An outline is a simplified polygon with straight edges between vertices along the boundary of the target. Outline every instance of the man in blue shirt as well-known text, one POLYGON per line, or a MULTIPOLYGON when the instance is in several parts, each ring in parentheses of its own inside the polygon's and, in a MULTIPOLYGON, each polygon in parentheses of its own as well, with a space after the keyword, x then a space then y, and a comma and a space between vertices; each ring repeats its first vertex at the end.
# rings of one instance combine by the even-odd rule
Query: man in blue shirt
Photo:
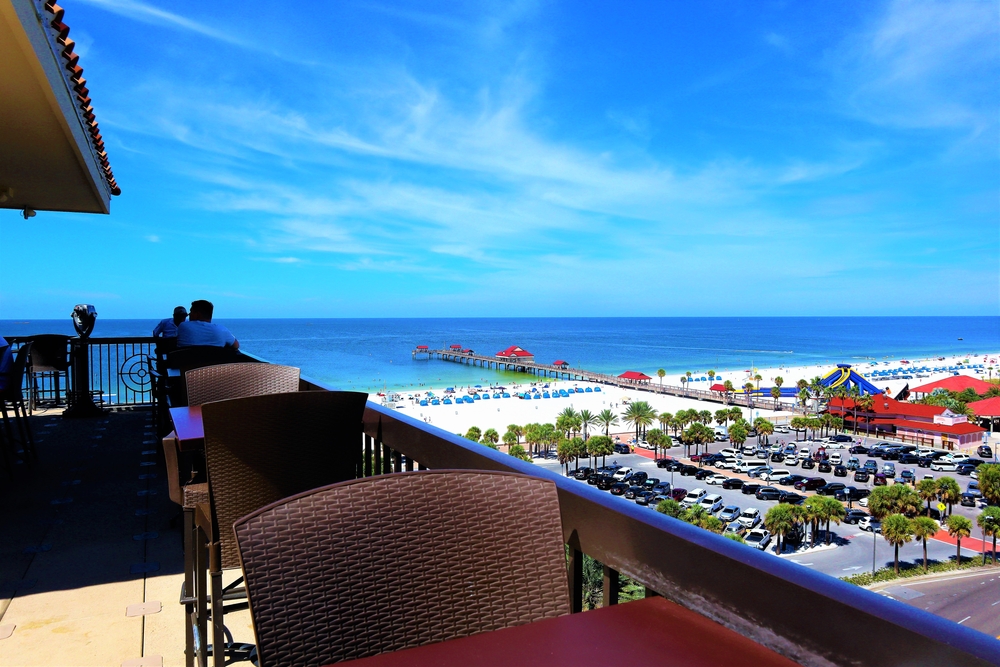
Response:
POLYGON ((178 326, 185 321, 188 315, 187 310, 182 306, 178 306, 174 309, 172 318, 166 318, 162 320, 157 324, 152 333, 153 337, 160 338, 176 338, 178 334, 178 326))
POLYGON ((192 301, 189 320, 178 325, 177 348, 193 346, 208 346, 221 347, 230 346, 235 350, 239 350, 239 342, 229 330, 220 325, 212 323, 214 307, 211 302, 204 300, 192 301))

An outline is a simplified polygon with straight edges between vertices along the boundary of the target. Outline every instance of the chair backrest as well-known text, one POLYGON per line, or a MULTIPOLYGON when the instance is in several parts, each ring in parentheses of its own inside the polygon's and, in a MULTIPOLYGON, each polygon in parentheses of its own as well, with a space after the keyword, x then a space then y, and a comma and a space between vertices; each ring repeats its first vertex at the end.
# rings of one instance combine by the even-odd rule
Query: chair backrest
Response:
POLYGON ((210 402, 268 394, 295 392, 299 390, 299 369, 294 367, 263 363, 246 362, 207 366, 187 371, 185 375, 188 405, 200 405, 210 402))
POLYGON ((14 360, 2 385, 2 399, 8 401, 23 401, 22 388, 24 377, 30 356, 33 343, 28 342, 21 345, 16 354, 14 360))
POLYGON ((69 336, 56 334, 43 334, 30 337, 32 345, 30 355, 32 372, 51 372, 55 371, 64 372, 69 369, 69 336))
POLYGON ((185 371, 192 369, 215 364, 231 363, 240 360, 240 353, 229 346, 222 347, 216 346, 188 346, 177 348, 167 354, 167 366, 185 371))
POLYGON ((362 425, 367 393, 312 391, 265 395, 208 403, 202 406, 206 461, 212 516, 217 533, 213 538, 221 543, 222 565, 227 568, 238 566, 239 562, 231 528, 235 520, 265 505, 306 490, 357 477, 361 469, 363 446, 362 425))
POLYGON ((556 617, 571 612, 563 536, 556 486, 552 481, 509 473, 478 471, 426 471, 376 476, 315 489, 262 508, 235 522, 234 528, 243 568, 261 667, 310 666, 358 658, 556 617))

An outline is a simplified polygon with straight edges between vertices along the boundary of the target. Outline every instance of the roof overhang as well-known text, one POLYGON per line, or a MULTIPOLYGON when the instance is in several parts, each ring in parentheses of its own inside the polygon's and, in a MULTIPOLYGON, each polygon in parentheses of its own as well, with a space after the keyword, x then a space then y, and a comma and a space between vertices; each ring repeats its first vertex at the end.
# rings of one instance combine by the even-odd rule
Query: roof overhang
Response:
POLYGON ((0 208, 109 213, 110 198, 118 189, 110 170, 91 107, 85 80, 72 52, 73 43, 67 36, 69 30, 61 21, 62 11, 51 2, 46 4, 32 0, 0 0, 0 92, 0 186, 0 208))

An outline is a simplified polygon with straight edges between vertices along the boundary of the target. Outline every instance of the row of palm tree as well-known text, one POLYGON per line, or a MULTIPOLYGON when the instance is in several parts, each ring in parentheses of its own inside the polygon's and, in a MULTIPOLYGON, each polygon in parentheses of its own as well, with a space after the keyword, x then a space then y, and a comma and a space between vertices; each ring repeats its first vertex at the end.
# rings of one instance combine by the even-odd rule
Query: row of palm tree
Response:
POLYGON ((769 509, 764 519, 764 525, 776 538, 776 549, 779 554, 783 551, 786 536, 802 524, 811 524, 812 545, 815 546, 819 525, 825 524, 826 543, 830 544, 832 536, 830 529, 830 523, 839 524, 846 516, 846 511, 842 503, 829 496, 814 495, 807 498, 802 505, 793 505, 786 503, 781 503, 769 509))
POLYGON ((789 423, 790 428, 796 432, 796 440, 798 440, 798 433, 802 433, 809 437, 815 437, 818 431, 821 437, 829 432, 836 432, 842 430, 844 423, 843 419, 829 413, 825 413, 817 417, 793 417, 789 423), (810 430, 813 433, 809 435, 810 430))

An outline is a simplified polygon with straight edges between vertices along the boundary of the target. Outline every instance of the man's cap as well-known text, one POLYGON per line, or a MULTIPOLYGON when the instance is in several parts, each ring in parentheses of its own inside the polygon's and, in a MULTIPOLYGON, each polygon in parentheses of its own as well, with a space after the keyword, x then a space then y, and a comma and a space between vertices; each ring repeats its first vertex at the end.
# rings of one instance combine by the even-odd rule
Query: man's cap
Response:
POLYGON ((186 308, 183 306, 176 306, 173 312, 174 312, 175 317, 177 315, 182 315, 186 317, 188 313, 187 312, 186 308))

